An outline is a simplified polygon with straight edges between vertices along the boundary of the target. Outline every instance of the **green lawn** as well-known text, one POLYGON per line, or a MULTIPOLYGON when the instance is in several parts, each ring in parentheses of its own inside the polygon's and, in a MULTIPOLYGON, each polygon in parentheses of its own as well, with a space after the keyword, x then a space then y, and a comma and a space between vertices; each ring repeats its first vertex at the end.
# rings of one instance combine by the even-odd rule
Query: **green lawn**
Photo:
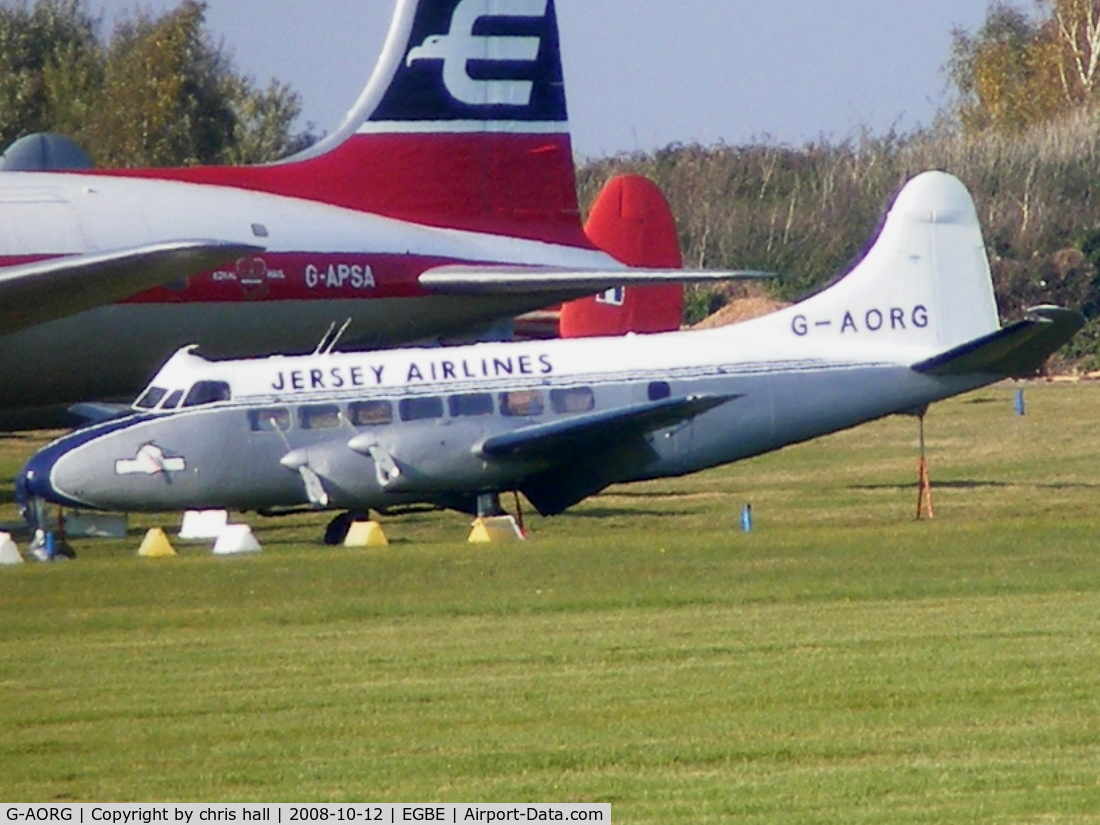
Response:
MULTIPOLYGON (((140 518, 127 542, 79 541, 77 562, 0 569, 0 798, 11 801, 611 801, 616 822, 1014 822, 1100 822, 1100 426, 1100 386, 1036 386, 1028 388, 1028 416, 1014 415, 1011 386, 993 388, 934 408, 927 427, 936 520, 916 522, 917 424, 897 418, 694 477, 615 489, 554 520, 530 518, 531 542, 480 548, 464 544, 469 520, 452 514, 420 514, 387 520, 388 550, 345 550, 316 544, 324 517, 252 521, 265 553, 219 560, 204 547, 182 548, 179 558, 151 562, 134 556, 145 527, 169 520, 140 518), (756 529, 746 536, 739 527, 742 504, 753 503, 756 529)), ((0 447, 0 467, 9 479, 32 442, 20 437, 0 447)))

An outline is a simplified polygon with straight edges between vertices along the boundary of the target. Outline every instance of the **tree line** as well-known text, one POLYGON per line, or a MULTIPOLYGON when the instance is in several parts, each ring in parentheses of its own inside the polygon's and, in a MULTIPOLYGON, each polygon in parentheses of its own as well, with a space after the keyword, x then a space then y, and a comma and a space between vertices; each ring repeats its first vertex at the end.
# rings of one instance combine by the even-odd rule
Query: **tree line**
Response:
POLYGON ((224 47, 214 39, 205 22, 206 3, 188 0, 160 15, 137 9, 119 17, 110 33, 105 33, 102 19, 92 15, 85 0, 22 0, 0 6, 0 149, 27 134, 49 131, 62 134, 81 144, 98 166, 115 167, 258 163, 272 160, 305 147, 312 139, 308 132, 293 131, 302 104, 294 90, 274 80, 262 87, 237 71, 224 47))

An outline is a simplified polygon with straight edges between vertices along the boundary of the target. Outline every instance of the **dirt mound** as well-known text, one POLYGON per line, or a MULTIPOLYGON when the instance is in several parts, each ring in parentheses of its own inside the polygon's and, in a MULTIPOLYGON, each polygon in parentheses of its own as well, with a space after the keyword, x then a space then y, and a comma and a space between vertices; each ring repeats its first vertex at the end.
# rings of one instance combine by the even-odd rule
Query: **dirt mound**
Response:
POLYGON ((790 304, 761 295, 757 295, 734 299, 716 312, 694 326, 693 329, 711 329, 745 321, 786 308, 790 304))

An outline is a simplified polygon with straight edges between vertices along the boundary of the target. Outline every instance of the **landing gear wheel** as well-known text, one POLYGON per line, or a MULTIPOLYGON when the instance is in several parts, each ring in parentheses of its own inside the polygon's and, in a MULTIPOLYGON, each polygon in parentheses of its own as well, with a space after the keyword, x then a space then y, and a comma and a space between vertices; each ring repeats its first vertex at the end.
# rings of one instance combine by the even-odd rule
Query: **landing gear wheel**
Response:
POLYGON ((367 513, 360 511, 358 512, 349 512, 341 514, 332 519, 326 527, 323 539, 324 544, 328 546, 338 546, 343 544, 353 523, 366 519, 367 513))

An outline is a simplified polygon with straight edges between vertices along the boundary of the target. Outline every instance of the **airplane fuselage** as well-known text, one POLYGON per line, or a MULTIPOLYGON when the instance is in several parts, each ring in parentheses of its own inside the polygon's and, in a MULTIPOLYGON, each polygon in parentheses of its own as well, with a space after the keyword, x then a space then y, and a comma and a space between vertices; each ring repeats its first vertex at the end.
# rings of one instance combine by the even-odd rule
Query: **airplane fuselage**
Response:
POLYGON ((611 483, 682 475, 766 452, 893 413, 906 412, 993 380, 993 376, 935 377, 919 373, 893 359, 816 357, 807 345, 795 340, 788 358, 765 363, 738 356, 748 342, 719 332, 648 336, 611 340, 493 345, 295 359, 262 359, 252 362, 233 387, 234 400, 165 413, 155 410, 79 431, 41 455, 31 467, 72 505, 129 511, 186 509, 196 507, 275 510, 317 505, 296 469, 306 465, 321 480, 327 509, 383 509, 418 502, 473 511, 478 493, 523 488, 524 481, 560 464, 560 455, 534 456, 515 461, 488 461, 478 447, 501 434, 659 403, 664 399, 714 398, 714 409, 647 433, 623 433, 621 451, 601 443, 589 458, 578 453, 569 472, 592 479, 594 491, 611 483), (161 463, 141 464, 142 450, 155 449, 161 463), (392 459, 400 473, 388 478, 384 466, 392 459), (692 352, 691 366, 684 366, 683 353, 692 352))
POLYGON ((264 251, 216 271, 199 274, 128 299, 0 338, 0 372, 5 378, 0 410, 63 404, 95 398, 133 396, 170 352, 192 341, 202 341, 204 351, 215 357, 244 357, 272 352, 302 352, 314 349, 330 324, 352 319, 344 340, 349 347, 374 347, 455 334, 547 303, 547 296, 445 296, 428 294, 416 279, 427 269, 451 263, 510 263, 587 268, 609 264, 603 253, 551 243, 424 226, 297 198, 194 183, 85 174, 5 173, 0 179, 0 267, 54 257, 73 256, 179 238, 221 238, 262 247, 264 251))

